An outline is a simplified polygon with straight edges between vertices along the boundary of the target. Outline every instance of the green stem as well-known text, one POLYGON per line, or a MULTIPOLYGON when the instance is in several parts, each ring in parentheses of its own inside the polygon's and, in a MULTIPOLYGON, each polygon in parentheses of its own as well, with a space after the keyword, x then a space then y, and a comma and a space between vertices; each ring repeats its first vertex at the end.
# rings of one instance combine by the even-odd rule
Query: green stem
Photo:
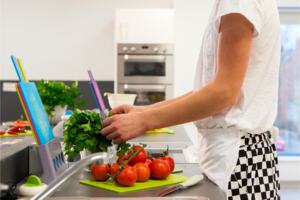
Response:
POLYGON ((130 161, 132 159, 139 153, 143 150, 144 150, 144 147, 141 147, 143 148, 137 150, 133 150, 133 152, 128 159, 127 159, 123 162, 121 163, 121 167, 119 168, 117 173, 115 175, 111 176, 113 180, 122 172, 125 167, 130 161))

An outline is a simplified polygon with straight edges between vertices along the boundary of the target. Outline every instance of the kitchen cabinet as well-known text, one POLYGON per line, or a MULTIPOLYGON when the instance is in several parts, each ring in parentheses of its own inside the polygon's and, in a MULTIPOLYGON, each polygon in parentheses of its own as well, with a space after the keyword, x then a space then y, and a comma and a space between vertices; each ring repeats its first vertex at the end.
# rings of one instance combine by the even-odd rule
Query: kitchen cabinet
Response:
POLYGON ((118 43, 174 43, 174 18, 175 18, 173 9, 117 9, 115 17, 115 42, 118 43))

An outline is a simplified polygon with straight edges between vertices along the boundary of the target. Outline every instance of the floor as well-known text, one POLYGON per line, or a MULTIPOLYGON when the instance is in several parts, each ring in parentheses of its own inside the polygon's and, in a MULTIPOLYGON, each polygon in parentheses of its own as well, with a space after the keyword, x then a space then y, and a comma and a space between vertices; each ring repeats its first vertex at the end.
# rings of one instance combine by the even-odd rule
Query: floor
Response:
POLYGON ((300 200, 300 182, 281 182, 281 200, 300 200))

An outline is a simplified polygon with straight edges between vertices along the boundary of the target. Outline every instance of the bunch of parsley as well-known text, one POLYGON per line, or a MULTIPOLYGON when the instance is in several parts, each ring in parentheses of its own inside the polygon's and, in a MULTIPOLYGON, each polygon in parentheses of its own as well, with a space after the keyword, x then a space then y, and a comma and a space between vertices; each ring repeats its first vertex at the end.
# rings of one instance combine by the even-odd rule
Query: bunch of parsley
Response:
POLYGON ((64 82, 52 81, 47 81, 41 80, 37 82, 37 88, 42 101, 46 111, 49 116, 51 116, 51 115, 54 110, 55 106, 68 106, 72 109, 76 108, 84 104, 84 100, 78 99, 81 95, 80 90, 79 92, 78 84, 77 82, 73 82, 70 86, 66 85, 64 82))
POLYGON ((69 159, 71 159, 75 156, 81 151, 85 149, 92 153, 99 152, 106 152, 108 147, 112 145, 112 140, 107 140, 105 136, 103 136, 100 132, 102 128, 102 123, 103 119, 100 117, 99 113, 87 110, 82 110, 76 109, 71 117, 65 122, 64 127, 64 133, 63 137, 65 145, 65 152, 69 159))

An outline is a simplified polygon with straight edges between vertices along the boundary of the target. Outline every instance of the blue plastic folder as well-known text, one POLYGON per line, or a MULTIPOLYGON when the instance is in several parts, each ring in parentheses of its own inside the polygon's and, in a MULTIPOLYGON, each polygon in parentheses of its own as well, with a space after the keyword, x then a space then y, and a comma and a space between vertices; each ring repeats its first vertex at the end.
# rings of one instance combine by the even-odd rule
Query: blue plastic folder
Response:
POLYGON ((30 121, 35 133, 35 135, 39 144, 46 144, 53 140, 54 139, 54 135, 52 129, 52 128, 49 122, 41 100, 37 89, 34 83, 26 82, 19 82, 18 85, 20 94, 22 98, 24 106, 28 115, 29 115, 30 121))
POLYGON ((41 161, 41 165, 42 169, 41 178, 45 183, 49 184, 54 180, 63 172, 67 169, 67 164, 65 161, 64 156, 61 145, 59 139, 55 138, 46 113, 44 108, 36 86, 34 83, 29 82, 26 76, 21 60, 11 55, 11 59, 16 71, 19 81, 16 85, 17 92, 24 111, 28 120, 29 120, 31 128, 34 134, 34 137, 38 145, 39 145, 37 149, 41 161))
POLYGON ((54 139, 54 135, 42 102, 35 84, 28 81, 20 59, 16 58, 15 56, 11 56, 11 59, 19 79, 19 83, 16 84, 16 88, 25 113, 29 121, 36 140, 37 144, 41 145, 43 144, 47 144, 54 139))

